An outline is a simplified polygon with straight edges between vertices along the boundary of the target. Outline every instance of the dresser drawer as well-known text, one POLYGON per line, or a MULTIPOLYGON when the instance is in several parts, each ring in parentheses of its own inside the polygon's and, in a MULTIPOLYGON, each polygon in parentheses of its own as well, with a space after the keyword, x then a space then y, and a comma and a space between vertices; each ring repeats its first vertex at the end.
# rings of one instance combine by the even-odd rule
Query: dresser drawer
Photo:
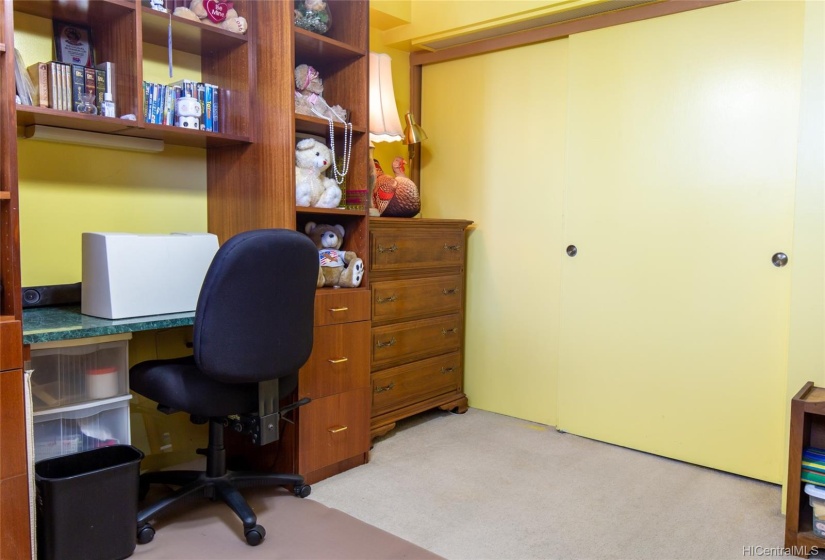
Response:
POLYGON ((299 436, 300 446, 299 471, 304 473, 313 471, 366 452, 369 448, 369 419, 370 415, 369 396, 369 387, 315 400, 299 409, 299 436))
POLYGON ((372 298, 372 318, 374 322, 414 318, 429 315, 437 315, 449 313, 456 313, 460 311, 463 297, 463 283, 461 274, 448 276, 409 280, 375 282, 371 284, 372 298))
POLYGON ((369 386, 369 363, 370 325, 368 320, 338 325, 316 326, 314 330, 314 344, 312 353, 308 361, 300 370, 300 397, 318 398, 369 386))
POLYGON ((446 393, 460 390, 462 377, 460 352, 427 359, 382 371, 372 375, 372 412, 373 416, 425 400, 446 393))
POLYGON ((372 329, 371 344, 371 361, 373 370, 409 361, 447 353, 459 350, 463 334, 460 315, 455 314, 442 317, 400 323, 372 329))
POLYGON ((391 271, 400 269, 457 266, 463 265, 465 251, 463 230, 411 232, 407 231, 383 230, 370 232, 370 269, 374 271, 391 271))
POLYGON ((318 326, 345 323, 357 321, 368 321, 370 317, 370 291, 365 288, 342 288, 338 289, 325 289, 316 291, 314 318, 314 324, 318 326))

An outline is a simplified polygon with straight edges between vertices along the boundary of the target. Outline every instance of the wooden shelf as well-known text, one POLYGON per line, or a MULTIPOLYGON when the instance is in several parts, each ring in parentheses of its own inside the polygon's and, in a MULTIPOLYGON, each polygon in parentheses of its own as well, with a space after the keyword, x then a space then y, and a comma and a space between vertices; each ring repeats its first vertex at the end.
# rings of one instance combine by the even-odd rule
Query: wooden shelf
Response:
POLYGON ((147 7, 142 7, 142 24, 144 42, 165 47, 168 43, 168 27, 171 18, 172 28, 172 41, 173 49, 197 55, 219 52, 223 52, 248 43, 248 39, 246 35, 234 33, 223 29, 154 10, 147 7))
POLYGON ((145 123, 135 121, 75 113, 39 107, 17 105, 17 126, 43 125, 76 130, 162 140, 168 144, 204 148, 218 147, 250 143, 250 137, 227 134, 185 129, 178 127, 145 123))
POLYGON ((8 191, 0 191, 0 200, 10 200, 11 198, 11 193, 8 191))
MULTIPOLYGON (((295 114, 295 128, 297 132, 320 135, 326 137, 329 131, 329 122, 322 118, 299 114, 295 114)), ((365 127, 361 126, 352 125, 353 134, 362 134, 366 133, 365 127)), ((334 130, 338 133, 343 134, 345 128, 343 124, 333 122, 334 130)))
POLYGON ((15 11, 49 19, 55 19, 77 24, 89 25, 96 21, 114 18, 135 11, 135 3, 127 0, 94 0, 89 2, 89 9, 85 11, 81 10, 77 2, 68 2, 60 3, 56 1, 40 0, 15 0, 13 6, 15 11))
POLYGON ((366 215, 366 209, 351 209, 331 208, 333 209, 326 208, 304 207, 296 207, 296 212, 300 214, 319 214, 328 215, 351 216, 357 216, 362 217, 366 215))
POLYGON ((303 63, 312 65, 325 64, 355 60, 367 54, 365 49, 347 44, 343 42, 299 28, 294 27, 294 44, 296 65, 303 63))

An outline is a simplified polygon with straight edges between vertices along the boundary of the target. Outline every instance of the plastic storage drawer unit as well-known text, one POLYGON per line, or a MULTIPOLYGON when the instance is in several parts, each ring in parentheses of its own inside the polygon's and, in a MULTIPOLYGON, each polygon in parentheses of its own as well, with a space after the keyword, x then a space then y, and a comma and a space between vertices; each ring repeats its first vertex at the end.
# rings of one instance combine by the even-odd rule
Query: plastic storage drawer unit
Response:
POLYGON ((77 403, 128 395, 128 343, 131 333, 119 335, 34 344, 31 351, 32 391, 34 410, 38 411, 63 407, 77 403))
POLYGON ((51 411, 34 412, 34 434, 35 460, 39 461, 47 458, 94 449, 116 444, 130 443, 129 406, 130 394, 98 402, 94 405, 83 404, 51 411))

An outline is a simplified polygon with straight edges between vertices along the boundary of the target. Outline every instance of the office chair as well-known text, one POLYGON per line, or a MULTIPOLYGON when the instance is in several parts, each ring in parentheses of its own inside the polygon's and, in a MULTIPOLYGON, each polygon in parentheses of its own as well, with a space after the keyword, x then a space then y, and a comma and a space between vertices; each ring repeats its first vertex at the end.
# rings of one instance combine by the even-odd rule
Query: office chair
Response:
POLYGON ((296 390, 298 369, 306 362, 312 350, 314 300, 319 263, 317 249, 307 236, 292 230, 269 229, 244 232, 231 238, 219 248, 205 276, 196 307, 193 336, 193 357, 165 360, 155 360, 139 363, 130 369, 130 388, 157 403, 163 412, 187 411, 194 423, 209 423, 208 447, 197 451, 206 456, 206 471, 161 471, 141 474, 141 493, 144 498, 150 484, 161 483, 180 487, 175 492, 138 512, 137 539, 140 544, 151 542, 155 532, 149 521, 179 501, 197 492, 214 501, 222 499, 242 521, 247 544, 255 546, 265 538, 265 529, 257 524, 257 517, 239 492, 238 487, 268 485, 291 485, 296 496, 305 498, 311 491, 301 475, 227 471, 224 444, 225 426, 249 434, 256 444, 266 444, 278 439, 281 415, 310 401, 304 398, 279 410, 279 398, 296 390))

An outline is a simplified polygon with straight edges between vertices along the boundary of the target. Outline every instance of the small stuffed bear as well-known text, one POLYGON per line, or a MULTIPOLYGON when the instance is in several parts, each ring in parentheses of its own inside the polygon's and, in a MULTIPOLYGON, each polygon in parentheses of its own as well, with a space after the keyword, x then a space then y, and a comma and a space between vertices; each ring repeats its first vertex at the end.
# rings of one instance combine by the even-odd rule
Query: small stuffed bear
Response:
POLYGON ((228 31, 240 34, 245 34, 248 28, 248 24, 245 18, 239 16, 232 3, 219 0, 213 3, 211 14, 207 9, 204 0, 192 0, 189 7, 179 7, 174 10, 173 15, 194 21, 222 28, 228 31))
POLYGON ((317 283, 317 287, 359 287, 364 274, 364 265, 362 259, 358 258, 356 252, 339 250, 343 242, 345 230, 342 225, 317 224, 313 222, 308 222, 305 227, 305 232, 315 244, 319 251, 319 271, 317 283))
POLYGON ((323 99, 323 82, 318 71, 314 67, 302 64, 295 68, 294 74, 295 80, 295 113, 312 116, 323 116, 341 122, 345 122, 348 116, 347 111, 338 105, 331 106, 323 99))
POLYGON ((338 206, 342 197, 342 192, 335 180, 325 176, 324 173, 332 163, 332 153, 326 145, 312 138, 306 138, 297 143, 295 154, 296 160, 295 176, 296 180, 296 206, 302 206, 324 208, 334 208, 338 206))

